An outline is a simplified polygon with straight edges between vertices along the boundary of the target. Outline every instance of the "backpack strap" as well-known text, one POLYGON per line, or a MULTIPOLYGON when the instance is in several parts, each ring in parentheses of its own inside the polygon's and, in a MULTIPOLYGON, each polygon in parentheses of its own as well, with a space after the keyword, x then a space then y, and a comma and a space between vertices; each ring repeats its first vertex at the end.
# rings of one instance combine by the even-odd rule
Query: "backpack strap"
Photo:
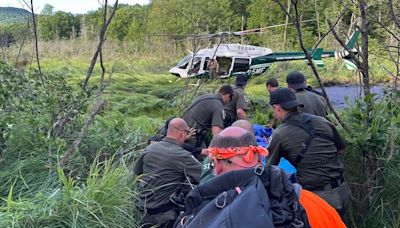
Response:
POLYGON ((302 122, 298 123, 297 121, 290 120, 290 119, 285 122, 286 123, 293 126, 300 128, 308 134, 308 138, 306 140, 303 144, 303 148, 297 156, 295 160, 293 165, 296 166, 299 164, 308 150, 310 146, 313 139, 317 137, 319 137, 335 143, 334 139, 330 136, 322 133, 317 133, 311 123, 313 116, 305 113, 303 113, 303 118, 302 122))
POLYGON ((267 190, 269 196, 274 224, 277 227, 290 227, 295 228, 310 227, 309 224, 308 219, 304 210, 304 209, 299 202, 299 198, 297 194, 294 186, 289 180, 284 172, 280 168, 276 166, 271 165, 267 166, 265 172, 259 177, 267 190), (289 217, 293 216, 292 219, 289 217))
POLYGON ((222 192, 227 191, 236 187, 245 185, 255 174, 253 169, 246 169, 242 170, 238 170, 233 172, 229 172, 223 175, 212 178, 205 183, 198 186, 191 191, 189 193, 186 198, 185 202, 186 206, 186 213, 191 214, 195 208, 201 205, 204 201, 212 199, 219 195, 222 192))

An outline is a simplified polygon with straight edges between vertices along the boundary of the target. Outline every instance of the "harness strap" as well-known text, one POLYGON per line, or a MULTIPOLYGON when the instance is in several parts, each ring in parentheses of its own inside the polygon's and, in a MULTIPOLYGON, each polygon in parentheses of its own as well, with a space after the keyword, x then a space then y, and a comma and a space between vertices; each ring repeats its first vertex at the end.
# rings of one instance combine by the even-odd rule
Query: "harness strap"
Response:
POLYGON ((303 162, 297 165, 299 166, 296 167, 307 168, 312 168, 319 167, 319 166, 327 164, 332 161, 336 161, 338 158, 336 155, 335 157, 323 160, 319 160, 314 162, 303 162))
POLYGON ((312 140, 313 140, 314 136, 315 135, 309 135, 309 136, 306 141, 302 146, 303 146, 302 150, 300 152, 297 156, 294 162, 294 166, 297 166, 302 159, 303 159, 305 154, 308 150, 312 140))
POLYGON ((305 142, 303 143, 303 147, 299 154, 297 156, 295 160, 293 165, 296 166, 299 164, 308 150, 310 146, 313 139, 317 137, 319 137, 332 142, 335 142, 333 138, 330 136, 322 133, 316 133, 311 123, 312 117, 311 115, 303 113, 303 120, 300 124, 294 121, 288 120, 285 122, 293 126, 299 127, 300 128, 308 134, 309 136, 305 142))

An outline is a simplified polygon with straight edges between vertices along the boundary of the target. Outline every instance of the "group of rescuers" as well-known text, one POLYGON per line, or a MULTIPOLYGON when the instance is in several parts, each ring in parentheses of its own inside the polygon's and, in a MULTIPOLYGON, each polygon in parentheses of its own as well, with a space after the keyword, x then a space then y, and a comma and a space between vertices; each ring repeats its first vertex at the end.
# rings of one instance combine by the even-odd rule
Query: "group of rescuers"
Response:
POLYGON ((350 201, 350 190, 347 182, 344 178, 344 168, 341 158, 346 146, 344 141, 334 126, 327 118, 327 103, 323 96, 307 86, 305 76, 301 73, 296 71, 288 74, 286 80, 288 88, 279 88, 277 79, 269 79, 266 83, 266 89, 270 95, 269 104, 273 111, 274 124, 280 122, 279 126, 274 130, 266 150, 258 149, 252 130, 252 125, 246 118, 246 112, 250 107, 250 103, 244 92, 248 79, 246 73, 236 76, 235 85, 223 85, 216 94, 204 94, 195 99, 180 118, 170 119, 166 124, 166 135, 162 140, 148 145, 136 164, 134 171, 140 181, 138 189, 139 195, 136 204, 139 211, 143 212, 142 222, 144 227, 172 227, 178 216, 184 209, 184 199, 193 186, 207 184, 208 181, 201 180, 205 171, 201 161, 211 161, 213 170, 212 174, 217 176, 243 169, 253 168, 262 163, 263 156, 267 167, 277 165, 282 157, 288 160, 297 170, 296 179, 301 186, 298 201, 304 209, 311 227, 346 227, 342 220, 350 201), (207 133, 212 136, 210 145, 205 144, 207 133))

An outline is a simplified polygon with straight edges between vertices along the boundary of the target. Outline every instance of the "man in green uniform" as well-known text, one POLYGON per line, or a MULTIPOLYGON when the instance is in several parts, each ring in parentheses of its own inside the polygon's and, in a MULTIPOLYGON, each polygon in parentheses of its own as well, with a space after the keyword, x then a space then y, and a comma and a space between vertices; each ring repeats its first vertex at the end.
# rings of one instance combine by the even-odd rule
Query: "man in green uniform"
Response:
POLYGON ((294 91, 296 96, 299 103, 305 107, 300 107, 300 111, 303 112, 324 117, 327 115, 327 103, 325 98, 315 93, 308 90, 307 89, 306 81, 304 75, 300 72, 295 71, 288 74, 286 80, 288 87, 294 91))
POLYGON ((189 107, 184 113, 183 118, 187 123, 191 127, 196 129, 196 137, 191 140, 186 141, 196 147, 205 147, 204 142, 204 138, 207 132, 211 130, 212 134, 215 135, 219 133, 223 129, 224 125, 223 125, 225 117, 224 104, 225 104, 232 100, 234 93, 233 88, 229 85, 222 85, 217 94, 205 94, 195 99, 189 107))
MULTIPOLYGON (((276 78, 271 78, 267 80, 265 84, 266 85, 266 89, 270 95, 274 90, 275 90, 279 88, 279 83, 276 78)), ((269 108, 266 113, 268 119, 268 123, 267 126, 271 128, 275 128, 277 124, 277 122, 275 118, 274 118, 271 110, 269 108)))
POLYGON ((187 187, 193 184, 198 184, 200 177, 202 167, 200 162, 193 157, 189 151, 184 150, 181 146, 184 142, 189 132, 189 128, 184 120, 180 118, 174 118, 169 123, 166 137, 162 141, 149 145, 137 162, 134 171, 136 175, 140 175, 138 191, 139 191, 139 196, 137 204, 138 208, 145 213, 143 222, 148 225, 161 225, 161 227, 172 227, 173 223, 179 214, 180 207, 177 200, 184 199, 185 195, 191 188, 187 187))
POLYGON ((247 83, 248 79, 248 78, 247 74, 241 74, 236 76, 236 79, 235 84, 233 87, 234 91, 234 95, 232 99, 229 103, 225 104, 224 108, 226 113, 226 117, 224 121, 224 127, 232 126, 230 125, 235 121, 239 119, 246 119, 246 111, 249 110, 250 106, 250 101, 246 95, 244 91, 244 89, 247 83))
POLYGON ((274 165, 278 164, 281 157, 285 158, 297 168, 297 172, 299 183, 306 189, 315 193, 324 199, 342 215, 344 214, 348 206, 350 199, 350 192, 349 187, 343 176, 343 164, 339 156, 345 149, 345 142, 331 123, 322 117, 300 112, 297 109, 299 104, 294 93, 290 89, 284 88, 280 88, 271 93, 270 102, 274 112, 274 116, 283 123, 273 132, 268 149, 270 153, 268 160, 269 163, 274 165))
POLYGON ((265 84, 266 86, 266 90, 267 88, 268 93, 270 93, 277 89, 279 86, 279 81, 278 83, 277 79, 273 78, 271 78, 267 80, 265 84))

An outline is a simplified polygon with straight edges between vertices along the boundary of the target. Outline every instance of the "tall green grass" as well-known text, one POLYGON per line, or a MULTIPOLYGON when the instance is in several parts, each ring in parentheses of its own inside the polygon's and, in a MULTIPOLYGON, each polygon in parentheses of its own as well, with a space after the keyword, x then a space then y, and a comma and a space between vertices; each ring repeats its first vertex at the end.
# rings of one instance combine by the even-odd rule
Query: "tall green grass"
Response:
POLYGON ((2 199, 5 203, 0 206, 0 226, 3 227, 138 227, 139 216, 132 202, 135 196, 134 186, 135 184, 130 167, 125 166, 113 159, 105 161, 95 160, 90 169, 89 174, 86 180, 81 180, 74 177, 67 176, 61 168, 57 168, 57 173, 48 176, 48 180, 53 182, 52 187, 44 188, 27 198, 20 197, 14 190, 11 184, 7 197, 2 199))
POLYGON ((356 101, 355 105, 348 108, 344 113, 344 119, 352 130, 352 134, 345 134, 348 144, 348 148, 345 156, 346 166, 346 173, 351 185, 353 200, 349 218, 353 227, 400 227, 400 198, 398 191, 400 184, 400 105, 399 103, 400 95, 399 91, 388 90, 382 99, 377 100, 372 94, 362 100, 356 101))

